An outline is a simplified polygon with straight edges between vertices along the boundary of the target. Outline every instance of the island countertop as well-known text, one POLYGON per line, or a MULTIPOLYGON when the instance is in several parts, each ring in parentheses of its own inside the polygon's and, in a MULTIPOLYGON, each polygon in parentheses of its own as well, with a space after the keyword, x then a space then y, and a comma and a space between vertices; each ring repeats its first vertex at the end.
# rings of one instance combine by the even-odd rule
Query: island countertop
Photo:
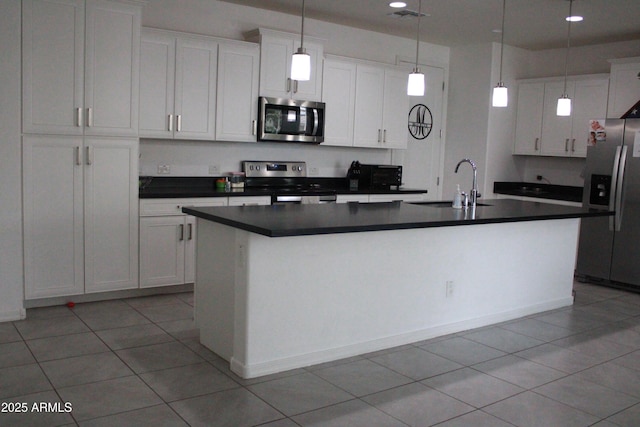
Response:
POLYGON ((184 213, 240 229, 270 237, 277 237, 358 232, 499 223, 604 216, 613 215, 611 211, 514 200, 482 200, 475 209, 453 209, 448 202, 405 203, 401 202, 382 203, 301 205, 293 204, 261 206, 182 208, 184 213))

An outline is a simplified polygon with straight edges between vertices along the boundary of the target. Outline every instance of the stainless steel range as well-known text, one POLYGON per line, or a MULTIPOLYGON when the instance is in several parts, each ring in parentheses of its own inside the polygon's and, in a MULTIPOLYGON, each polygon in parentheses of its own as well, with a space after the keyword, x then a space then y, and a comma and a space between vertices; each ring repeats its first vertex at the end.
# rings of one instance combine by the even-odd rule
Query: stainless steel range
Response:
POLYGON ((263 189, 272 193, 272 204, 294 203, 305 204, 329 203, 336 202, 336 189, 325 188, 316 183, 311 183, 307 178, 307 167, 305 162, 299 161, 242 161, 242 168, 245 173, 245 189, 263 189))

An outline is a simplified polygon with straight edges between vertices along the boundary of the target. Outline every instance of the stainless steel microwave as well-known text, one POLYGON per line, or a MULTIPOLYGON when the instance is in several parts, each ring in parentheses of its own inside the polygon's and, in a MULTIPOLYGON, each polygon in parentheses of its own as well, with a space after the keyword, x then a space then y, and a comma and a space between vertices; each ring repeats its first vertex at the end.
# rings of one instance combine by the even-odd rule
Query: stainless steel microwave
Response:
POLYGON ((258 141, 265 141, 292 142, 314 143, 318 144, 324 141, 324 131, 325 103, 319 102, 294 100, 285 98, 259 97, 258 132, 258 141))

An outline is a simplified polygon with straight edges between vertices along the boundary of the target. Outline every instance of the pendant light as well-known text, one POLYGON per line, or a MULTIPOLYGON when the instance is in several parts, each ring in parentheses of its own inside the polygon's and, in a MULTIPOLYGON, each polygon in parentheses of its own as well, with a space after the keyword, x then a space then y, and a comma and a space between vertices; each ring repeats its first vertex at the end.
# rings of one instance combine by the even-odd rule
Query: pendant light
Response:
POLYGON ((416 56, 415 67, 410 75, 409 73, 407 88, 407 95, 412 96, 423 96, 425 91, 425 77, 423 73, 419 70, 418 65, 419 43, 420 33, 421 7, 421 0, 419 0, 418 21, 417 27, 416 48, 416 56))
POLYGON ((502 78, 503 61, 504 43, 505 14, 506 8, 506 0, 503 0, 502 20, 501 37, 500 65, 499 80, 498 84, 493 88, 492 105, 494 107, 507 107, 508 103, 508 92, 507 88, 504 84, 502 78))
MULTIPOLYGON (((571 116, 571 100, 567 92, 567 81, 568 67, 570 46, 571 30, 571 24, 572 20, 568 19, 568 27, 567 44, 565 64, 564 89, 563 93, 558 100, 557 105, 557 110, 556 112, 557 116, 571 116)), ((569 0, 570 4, 569 17, 573 17, 572 10, 572 6, 573 0, 569 0)))
POLYGON ((301 36, 301 42, 297 52, 293 54, 291 65, 291 80, 306 81, 310 80, 311 68, 311 64, 310 55, 308 54, 303 46, 304 36, 304 26, 305 4, 305 0, 302 0, 302 13, 301 36))

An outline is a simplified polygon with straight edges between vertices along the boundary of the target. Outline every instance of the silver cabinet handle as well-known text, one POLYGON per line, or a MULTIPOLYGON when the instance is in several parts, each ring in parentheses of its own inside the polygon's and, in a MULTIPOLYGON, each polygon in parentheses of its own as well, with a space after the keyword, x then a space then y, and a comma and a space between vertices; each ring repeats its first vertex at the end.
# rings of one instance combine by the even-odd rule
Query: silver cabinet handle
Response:
POLYGON ((173 131, 173 114, 169 114, 168 117, 168 131, 173 131))
POLYGON ((568 138, 566 139, 565 140, 565 152, 566 152, 570 151, 568 149, 569 138, 568 138))
POLYGON ((257 120, 252 120, 252 135, 254 135, 254 137, 257 133, 257 120))
POLYGON ((381 129, 378 129, 378 142, 379 144, 382 140, 381 133, 382 133, 381 129))
POLYGON ((192 240, 193 238, 193 224, 189 223, 188 226, 188 240, 192 240))
POLYGON ((183 241, 184 239, 184 224, 180 224, 179 227, 179 241, 183 241))
POLYGON ((287 79, 286 86, 286 92, 290 92, 291 90, 291 78, 288 77, 287 79))
POLYGON ((82 165, 81 152, 81 148, 80 146, 76 146, 75 149, 76 166, 80 166, 82 165))
POLYGON ((76 108, 76 117, 77 127, 81 127, 83 126, 82 119, 82 108, 76 108))
POLYGON ((539 149, 539 139, 540 139, 538 136, 536 139, 535 137, 534 147, 534 151, 538 151, 539 149))
POLYGON ((91 148, 92 147, 88 146, 86 148, 86 164, 88 165, 92 165, 93 161, 91 148))
POLYGON ((176 131, 179 132, 181 131, 182 125, 182 115, 180 114, 176 116, 176 131))
POLYGON ((87 117, 86 124, 87 122, 87 127, 92 127, 93 125, 93 118, 92 109, 93 108, 89 107, 87 109, 87 117))
POLYGON ((387 130, 385 128, 383 131, 383 143, 386 143, 387 141, 387 137, 386 139, 387 134, 387 130))
POLYGON ((572 138, 571 149, 572 152, 575 152, 575 138, 572 138))
POLYGON ((294 80, 294 84, 293 88, 294 86, 293 92, 296 93, 298 92, 298 81, 296 80, 294 80))

